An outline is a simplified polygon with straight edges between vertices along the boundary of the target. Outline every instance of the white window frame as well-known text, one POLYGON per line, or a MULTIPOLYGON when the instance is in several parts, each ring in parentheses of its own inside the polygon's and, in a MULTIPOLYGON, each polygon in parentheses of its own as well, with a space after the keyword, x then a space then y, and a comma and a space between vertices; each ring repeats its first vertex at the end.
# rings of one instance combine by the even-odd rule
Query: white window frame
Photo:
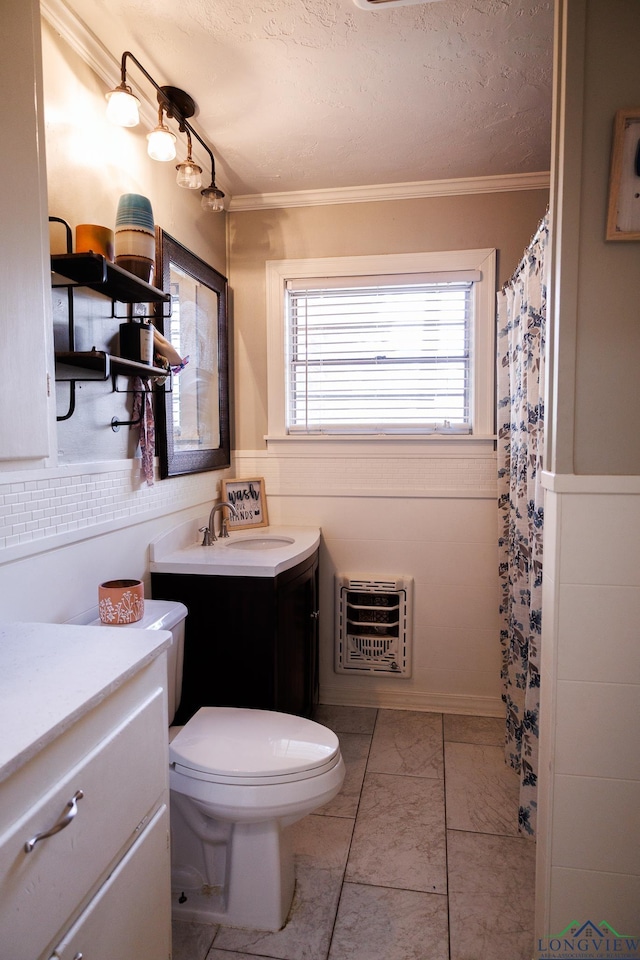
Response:
POLYGON ((379 447, 380 442, 417 445, 417 449, 424 450, 426 444, 448 447, 452 452, 456 445, 471 441, 495 441, 495 352, 496 252, 494 247, 468 250, 348 257, 280 260, 266 262, 267 312, 268 415, 267 445, 273 449, 281 444, 331 444, 339 447, 347 443, 370 444, 379 447), (471 379, 473 432, 465 435, 357 434, 308 435, 286 433, 286 281, 325 277, 374 276, 397 274, 442 273, 448 271, 479 271, 481 279, 474 284, 474 312, 472 336, 473 349, 471 379))

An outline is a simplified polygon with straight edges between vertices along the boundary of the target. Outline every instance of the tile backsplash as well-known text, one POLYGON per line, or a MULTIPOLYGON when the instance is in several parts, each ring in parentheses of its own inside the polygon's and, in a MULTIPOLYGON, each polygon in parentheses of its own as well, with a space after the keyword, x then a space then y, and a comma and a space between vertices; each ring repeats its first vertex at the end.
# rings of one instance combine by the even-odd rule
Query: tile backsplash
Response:
POLYGON ((47 546, 92 535, 94 528, 100 525, 101 531, 127 524, 133 517, 169 514, 190 504, 214 499, 218 495, 221 473, 206 473, 173 478, 148 487, 140 475, 140 461, 136 459, 70 466, 19 475, 0 485, 0 549, 6 552, 3 559, 13 559, 45 546, 41 541, 47 539, 47 546))

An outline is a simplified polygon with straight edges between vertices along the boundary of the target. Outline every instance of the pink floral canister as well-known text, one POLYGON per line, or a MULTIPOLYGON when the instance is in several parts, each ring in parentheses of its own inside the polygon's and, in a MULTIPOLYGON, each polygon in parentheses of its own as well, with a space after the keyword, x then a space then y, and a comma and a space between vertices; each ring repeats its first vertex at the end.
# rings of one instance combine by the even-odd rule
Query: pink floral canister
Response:
POLYGON ((132 623, 142 619, 144 612, 144 586, 141 581, 120 579, 105 582, 99 585, 99 616, 102 623, 114 625, 132 623))

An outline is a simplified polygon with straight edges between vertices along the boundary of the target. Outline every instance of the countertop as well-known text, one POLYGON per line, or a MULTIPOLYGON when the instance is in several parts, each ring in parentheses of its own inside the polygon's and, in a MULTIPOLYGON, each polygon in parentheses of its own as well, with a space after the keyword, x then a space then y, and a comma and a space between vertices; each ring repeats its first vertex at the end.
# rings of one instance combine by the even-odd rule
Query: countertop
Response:
POLYGON ((157 538, 150 545, 150 569, 152 573, 186 574, 208 576, 226 576, 272 578, 307 559, 318 549, 320 542, 320 528, 292 525, 271 525, 263 527, 231 531, 227 539, 219 538, 212 545, 201 546, 202 536, 198 528, 207 522, 206 517, 195 520, 187 521, 157 538), (256 543, 256 549, 249 549, 251 542, 256 543))
POLYGON ((141 630, 125 626, 110 627, 18 622, 0 625, 0 782, 7 778, 86 713, 170 645, 171 635, 169 631, 141 630))

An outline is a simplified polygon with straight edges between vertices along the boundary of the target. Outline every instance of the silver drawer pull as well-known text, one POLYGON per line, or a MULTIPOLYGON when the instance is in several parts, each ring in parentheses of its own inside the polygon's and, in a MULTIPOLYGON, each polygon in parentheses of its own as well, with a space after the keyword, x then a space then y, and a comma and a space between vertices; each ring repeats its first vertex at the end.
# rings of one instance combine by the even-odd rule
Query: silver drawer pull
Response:
POLYGON ((77 801, 83 798, 84 794, 82 790, 77 790, 72 799, 65 805, 65 811, 59 820, 49 830, 37 834, 31 839, 25 843, 24 848, 26 853, 31 852, 38 842, 54 835, 69 825, 77 813, 77 801))

